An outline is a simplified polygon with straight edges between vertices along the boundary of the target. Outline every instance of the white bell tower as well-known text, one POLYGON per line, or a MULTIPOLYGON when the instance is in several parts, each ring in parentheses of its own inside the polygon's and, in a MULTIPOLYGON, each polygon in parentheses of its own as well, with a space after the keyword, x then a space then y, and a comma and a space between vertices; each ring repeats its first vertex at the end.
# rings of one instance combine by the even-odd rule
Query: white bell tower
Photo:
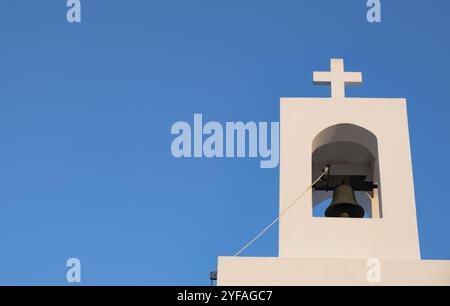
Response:
MULTIPOLYGON (((331 63, 331 72, 314 72, 314 82, 330 82, 332 89, 332 97, 328 99, 311 99, 297 98, 281 100, 280 210, 283 210, 297 195, 300 189, 311 184, 313 179, 320 175, 320 170, 327 164, 331 164, 331 173, 335 175, 343 174, 364 175, 379 186, 371 197, 375 198, 369 204, 361 203, 372 218, 357 219, 327 218, 313 218, 312 206, 327 196, 327 193, 311 192, 301 199, 280 222, 279 253, 280 257, 357 258, 392 258, 419 259, 420 255, 414 195, 414 191, 406 106, 405 99, 363 99, 345 98, 345 84, 361 84, 362 74, 344 72, 343 60, 333 59, 331 63)), ((359 197, 363 202, 368 196, 362 193, 359 197)))
POLYGON ((331 72, 313 72, 314 83, 320 85, 331 85, 332 98, 282 98, 280 116, 280 214, 288 210, 279 221, 279 258, 219 257, 218 272, 218 285, 405 285, 411 284, 424 285, 443 284, 450 285, 450 261, 421 261, 417 224, 406 103, 406 99, 358 98, 346 98, 345 86, 362 84, 362 74, 357 72, 345 72, 343 59, 331 59, 331 72), (349 177, 362 188, 355 190, 356 201, 364 208, 366 218, 342 218, 318 216, 313 216, 313 207, 334 195, 332 189, 312 187, 298 200, 298 196, 320 176, 323 168, 329 164, 331 171, 320 180, 321 187, 330 184, 330 179, 334 181, 349 177), (380 274, 374 279, 368 278, 368 271, 375 265, 380 274))

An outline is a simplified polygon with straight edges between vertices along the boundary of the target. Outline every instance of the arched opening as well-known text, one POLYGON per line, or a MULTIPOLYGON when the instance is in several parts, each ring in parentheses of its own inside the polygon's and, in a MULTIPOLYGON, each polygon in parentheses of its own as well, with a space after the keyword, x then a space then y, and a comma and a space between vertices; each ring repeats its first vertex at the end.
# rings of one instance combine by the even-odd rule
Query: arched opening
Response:
MULTIPOLYGON (((314 139, 312 145, 312 180, 314 181, 321 173, 323 168, 328 165, 331 165, 330 175, 335 181, 342 178, 359 181, 361 186, 372 182, 375 187, 367 189, 362 188, 358 189, 356 188, 354 193, 356 200, 365 212, 365 218, 382 218, 381 195, 380 191, 381 187, 378 157, 378 148, 377 139, 375 135, 362 127, 351 124, 339 124, 327 128, 319 133, 314 139)), ((313 217, 324 217, 326 208, 330 205, 333 195, 333 188, 313 188, 313 217)), ((322 187, 330 182, 322 182, 322 187)))

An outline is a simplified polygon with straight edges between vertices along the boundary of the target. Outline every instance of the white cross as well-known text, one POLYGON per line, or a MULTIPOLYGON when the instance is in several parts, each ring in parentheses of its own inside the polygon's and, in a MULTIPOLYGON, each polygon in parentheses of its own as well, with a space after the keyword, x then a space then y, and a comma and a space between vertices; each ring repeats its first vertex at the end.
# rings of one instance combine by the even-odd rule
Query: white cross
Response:
POLYGON ((362 85, 362 72, 345 72, 344 67, 344 59, 331 59, 330 63, 331 67, 331 72, 314 72, 313 75, 314 84, 319 85, 331 85, 331 98, 345 98, 345 87, 348 85, 362 85))

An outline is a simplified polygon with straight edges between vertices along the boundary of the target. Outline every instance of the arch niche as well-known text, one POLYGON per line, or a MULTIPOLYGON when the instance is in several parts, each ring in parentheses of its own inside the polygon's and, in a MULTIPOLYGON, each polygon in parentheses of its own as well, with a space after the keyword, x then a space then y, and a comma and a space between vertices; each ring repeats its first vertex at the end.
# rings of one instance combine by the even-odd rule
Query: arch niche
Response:
MULTIPOLYGON (((327 128, 323 130, 313 139, 312 146, 312 180, 315 180, 320 174, 325 165, 331 165, 331 175, 365 175, 367 181, 371 181, 378 185, 379 188, 370 193, 362 192, 355 192, 356 199, 366 212, 365 218, 382 218, 381 189, 378 155, 378 143, 377 138, 373 133, 362 127, 352 124, 342 123, 327 128)), ((313 215, 316 217, 322 217, 321 210, 317 209, 319 204, 322 206, 330 202, 332 197, 333 191, 313 191, 313 215)))

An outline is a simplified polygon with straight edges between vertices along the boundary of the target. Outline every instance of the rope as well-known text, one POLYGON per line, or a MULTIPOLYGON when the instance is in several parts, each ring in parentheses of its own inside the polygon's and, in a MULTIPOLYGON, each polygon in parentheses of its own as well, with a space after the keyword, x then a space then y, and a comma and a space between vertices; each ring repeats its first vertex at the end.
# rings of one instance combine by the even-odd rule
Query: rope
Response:
POLYGON ((294 206, 295 206, 300 199, 319 181, 321 180, 324 175, 328 173, 329 169, 327 166, 323 171, 321 175, 307 188, 298 197, 274 220, 263 230, 251 240, 232 257, 237 257, 249 247, 263 235, 275 224, 294 206))
POLYGON ((366 196, 371 200, 373 200, 372 194, 371 196, 368 192, 365 192, 366 196))

